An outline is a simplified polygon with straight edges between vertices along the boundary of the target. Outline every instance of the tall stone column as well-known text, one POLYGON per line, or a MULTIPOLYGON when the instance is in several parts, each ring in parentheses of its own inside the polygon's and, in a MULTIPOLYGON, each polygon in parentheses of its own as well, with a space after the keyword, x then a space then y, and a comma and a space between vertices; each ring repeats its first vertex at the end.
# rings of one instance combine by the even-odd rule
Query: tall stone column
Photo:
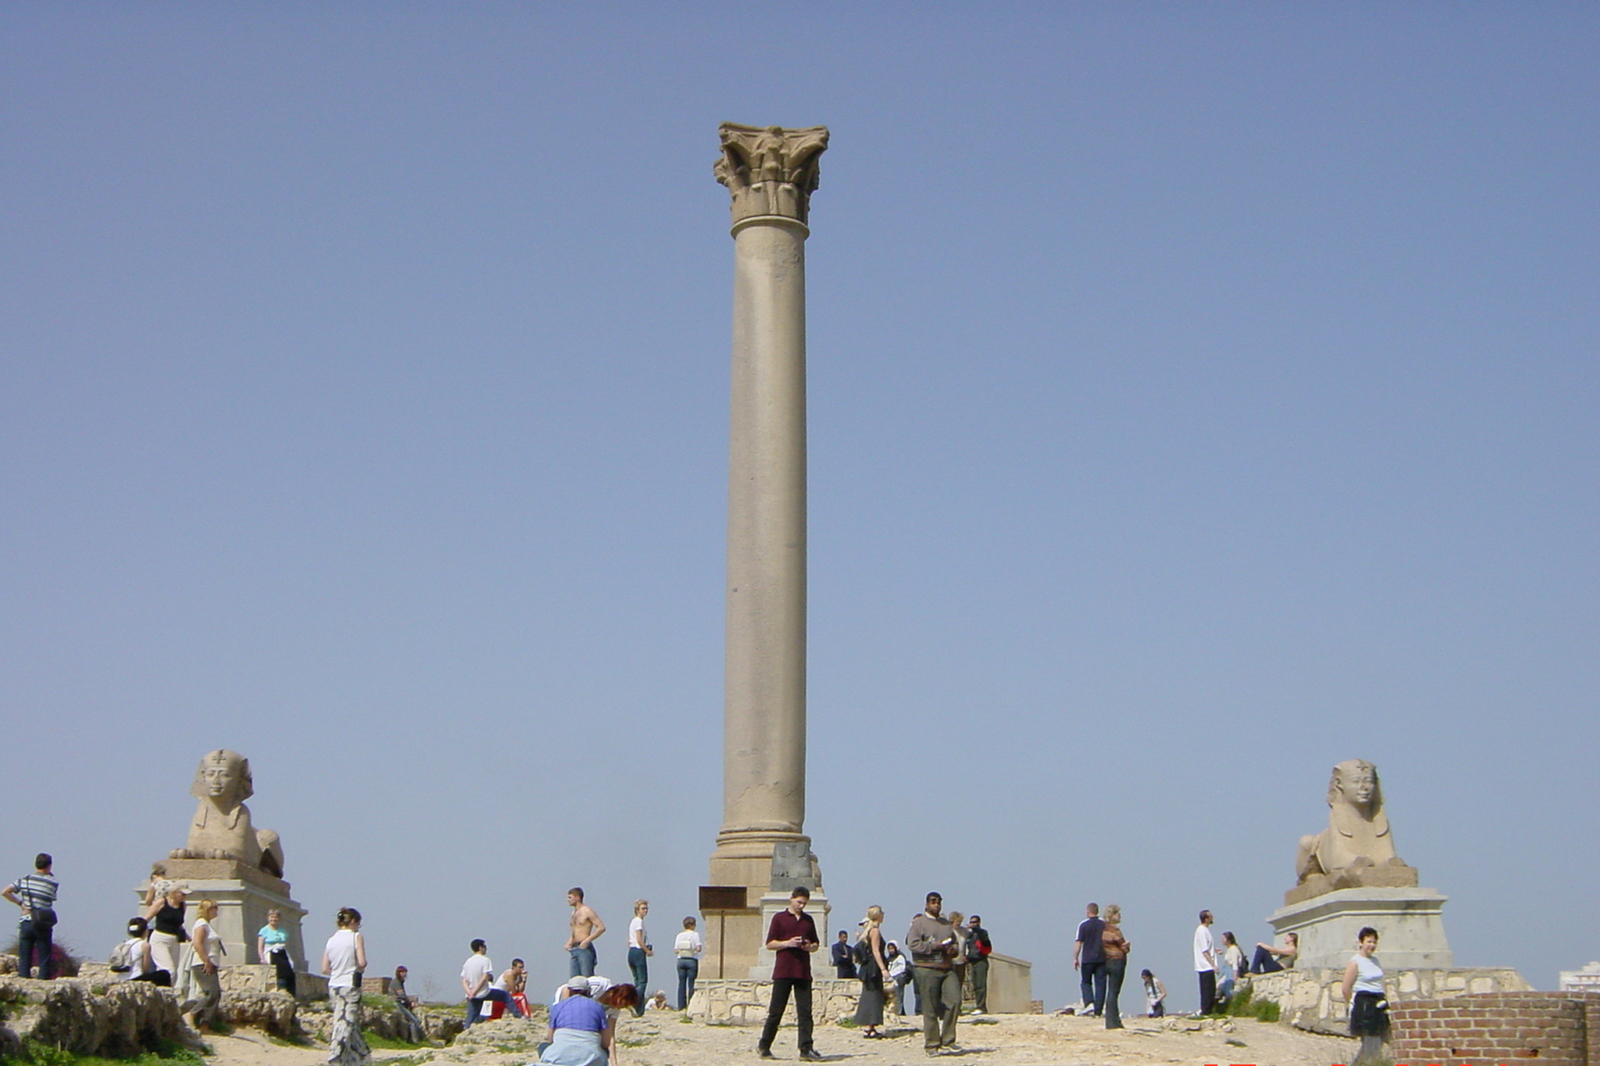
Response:
POLYGON ((760 912, 760 897, 779 887, 774 879, 792 876, 796 850, 809 859, 806 882, 817 885, 816 864, 805 835, 806 693, 805 243, 810 195, 818 184, 818 161, 829 140, 826 128, 791 129, 723 124, 716 178, 730 190, 735 248, 725 672, 724 820, 711 861, 711 880, 723 905, 706 915, 711 976, 743 977, 760 963, 764 934, 760 912), (746 888, 744 907, 735 907, 738 885, 746 888), (775 869, 773 856, 782 844, 785 857, 775 869))

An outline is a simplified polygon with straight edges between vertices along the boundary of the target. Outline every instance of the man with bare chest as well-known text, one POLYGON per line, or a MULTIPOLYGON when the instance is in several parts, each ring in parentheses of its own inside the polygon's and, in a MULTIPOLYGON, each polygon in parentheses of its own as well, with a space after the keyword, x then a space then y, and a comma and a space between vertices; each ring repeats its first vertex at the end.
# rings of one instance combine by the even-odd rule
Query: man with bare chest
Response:
POLYGON ((567 894, 568 905, 572 907, 571 934, 566 945, 570 955, 570 976, 594 976, 596 967, 596 952, 592 942, 605 932, 606 926, 592 909, 584 901, 584 893, 582 887, 573 887, 567 894))

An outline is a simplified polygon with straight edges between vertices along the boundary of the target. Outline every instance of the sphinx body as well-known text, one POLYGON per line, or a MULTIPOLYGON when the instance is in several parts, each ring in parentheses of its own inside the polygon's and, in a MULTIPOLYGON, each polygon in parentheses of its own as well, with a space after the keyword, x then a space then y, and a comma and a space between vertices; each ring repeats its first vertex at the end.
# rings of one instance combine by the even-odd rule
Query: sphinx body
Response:
POLYGON ((1330 808, 1329 825, 1319 834, 1302 837, 1296 856, 1297 885, 1312 884, 1324 890, 1358 884, 1415 885, 1415 872, 1398 857, 1383 802, 1375 765, 1356 758, 1335 765, 1326 797, 1330 808))
POLYGON ((248 760, 237 752, 220 749, 206 754, 201 761, 190 791, 199 801, 185 848, 171 851, 172 859, 233 859, 279 878, 283 877, 283 853, 277 832, 265 829, 257 830, 243 801, 253 795, 253 783, 248 760))

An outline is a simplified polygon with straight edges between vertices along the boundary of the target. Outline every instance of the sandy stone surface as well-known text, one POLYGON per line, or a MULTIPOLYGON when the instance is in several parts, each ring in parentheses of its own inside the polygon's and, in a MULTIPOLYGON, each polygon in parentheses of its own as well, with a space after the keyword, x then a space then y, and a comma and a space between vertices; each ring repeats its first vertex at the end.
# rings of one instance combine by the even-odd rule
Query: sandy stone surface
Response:
MULTIPOLYGON (((889 1066, 936 1061, 989 1066, 1194 1066, 1237 1064, 1260 1066, 1329 1066, 1351 1062, 1356 1041, 1303 1033, 1289 1027, 1240 1019, 1227 1023, 1129 1018, 1123 1031, 1106 1031, 1099 1020, 1066 1016, 993 1016, 978 1023, 963 1017, 957 1034, 962 1051, 931 1059, 923 1052, 920 1026, 894 1025, 886 1038, 867 1040, 858 1030, 829 1025, 816 1029, 816 1049, 830 1061, 858 1066, 889 1066)), ((756 1029, 681 1022, 673 1012, 625 1019, 614 1066, 742 1066, 755 1063, 756 1029)), ((536 1059, 534 1047, 543 1034, 542 1024, 510 1020, 481 1024, 451 1047, 375 1053, 375 1062, 404 1066, 522 1066, 536 1059)), ((326 1060, 325 1049, 282 1047, 244 1029, 234 1037, 208 1037, 216 1053, 209 1061, 216 1066, 318 1066, 326 1060)), ((780 1060, 797 1061, 794 1027, 785 1025, 773 1050, 780 1060)))

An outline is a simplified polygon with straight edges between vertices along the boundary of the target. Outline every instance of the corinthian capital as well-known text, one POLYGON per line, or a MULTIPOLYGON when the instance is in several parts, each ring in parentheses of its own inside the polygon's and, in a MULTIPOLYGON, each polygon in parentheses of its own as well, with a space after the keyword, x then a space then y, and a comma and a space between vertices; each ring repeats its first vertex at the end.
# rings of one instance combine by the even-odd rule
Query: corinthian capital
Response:
POLYGON ((722 154, 713 169, 717 180, 731 191, 733 223, 755 216, 774 215, 807 222, 810 194, 818 187, 819 159, 828 144, 829 132, 826 127, 791 129, 774 126, 762 128, 725 123, 719 127, 722 154))

